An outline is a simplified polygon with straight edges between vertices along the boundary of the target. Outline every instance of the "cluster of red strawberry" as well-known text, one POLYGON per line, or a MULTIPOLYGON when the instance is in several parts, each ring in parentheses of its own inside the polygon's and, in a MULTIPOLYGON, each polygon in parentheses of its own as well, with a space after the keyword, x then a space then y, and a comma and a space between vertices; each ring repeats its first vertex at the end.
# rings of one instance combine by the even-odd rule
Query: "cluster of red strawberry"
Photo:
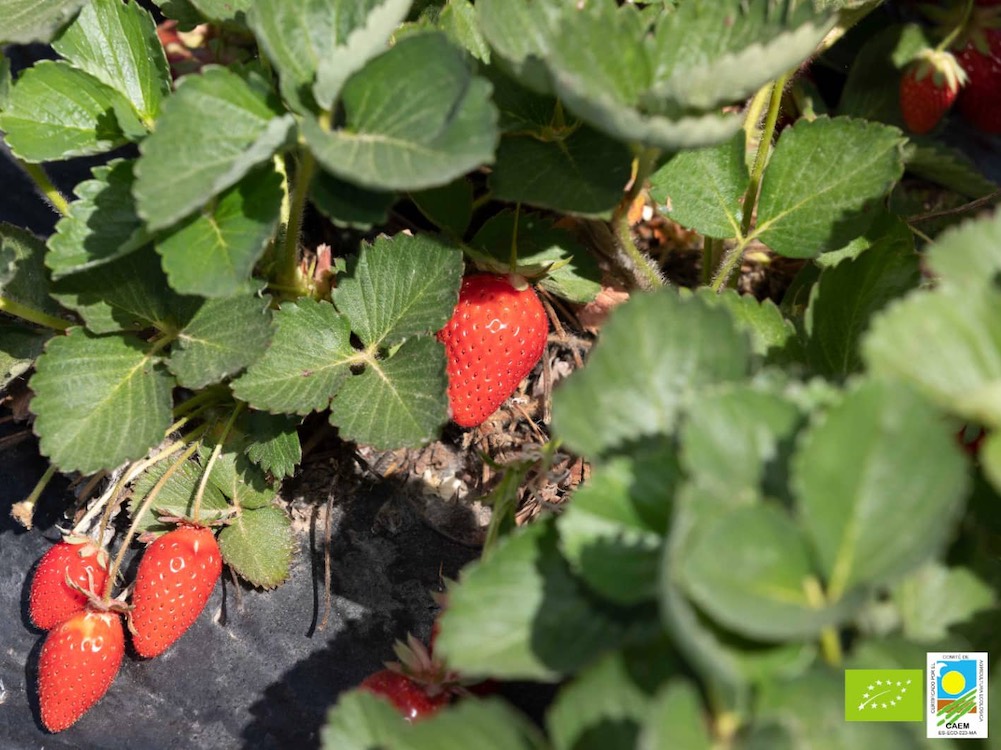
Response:
POLYGON ((937 125, 954 104, 962 116, 975 127, 987 133, 1001 133, 1001 0, 978 0, 970 17, 957 23, 954 10, 947 10, 939 16, 945 25, 954 24, 954 33, 947 33, 945 40, 955 40, 951 52, 945 42, 938 48, 924 50, 906 67, 900 82, 900 106, 905 123, 910 131, 917 134, 928 133, 937 125))
POLYGON ((67 536, 47 552, 38 563, 29 593, 29 614, 34 625, 48 632, 41 650, 38 667, 38 689, 41 719, 48 731, 57 732, 69 727, 106 694, 119 670, 126 649, 122 616, 126 615, 136 654, 146 658, 158 656, 179 638, 200 615, 221 573, 222 558, 212 530, 201 526, 183 524, 156 539, 143 553, 132 591, 132 606, 110 597, 108 553, 86 537, 67 536))
POLYGON ((516 389, 523 378, 529 374, 543 354, 548 331, 548 321, 542 304, 534 290, 518 275, 472 274, 463 280, 457 305, 449 322, 437 335, 446 348, 449 402, 453 421, 461 427, 475 427, 488 419, 516 389))

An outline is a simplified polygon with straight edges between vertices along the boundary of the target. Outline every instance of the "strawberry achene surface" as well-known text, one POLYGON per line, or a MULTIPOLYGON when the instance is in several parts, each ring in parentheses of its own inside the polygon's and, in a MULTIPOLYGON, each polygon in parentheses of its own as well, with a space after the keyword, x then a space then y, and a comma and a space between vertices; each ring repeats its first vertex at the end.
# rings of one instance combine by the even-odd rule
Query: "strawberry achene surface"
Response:
POLYGON ((120 615, 113 612, 99 612, 88 609, 75 614, 49 632, 42 647, 39 659, 38 676, 38 689, 41 717, 43 723, 50 732, 59 732, 73 725, 88 710, 104 696, 118 672, 124 653, 124 632, 120 615))
POLYGON ((68 538, 56 544, 45 553, 39 561, 33 576, 29 593, 29 614, 32 622, 40 629, 50 630, 85 608, 87 601, 86 594, 73 588, 67 582, 67 578, 87 592, 100 595, 106 583, 108 575, 108 557, 106 552, 88 539, 73 537, 68 538))
POLYGON ((203 610, 221 574, 222 564, 221 554, 214 535, 207 527, 181 526, 157 538, 144 552, 138 568, 132 595, 133 610, 130 614, 130 627, 136 652, 143 657, 153 657, 162 653, 187 631, 203 610))
POLYGON ((449 402, 453 420, 462 427, 472 427, 481 424, 511 395, 525 376, 529 374, 543 354, 548 330, 548 321, 542 304, 533 288, 516 289, 507 277, 490 274, 474 274, 463 279, 458 303, 449 322, 437 335, 446 347, 449 402))
POLYGON ((411 722, 431 715, 450 702, 450 696, 445 692, 432 695, 420 684, 406 676, 389 669, 385 669, 370 675, 360 684, 359 689, 388 698, 404 718, 411 722))

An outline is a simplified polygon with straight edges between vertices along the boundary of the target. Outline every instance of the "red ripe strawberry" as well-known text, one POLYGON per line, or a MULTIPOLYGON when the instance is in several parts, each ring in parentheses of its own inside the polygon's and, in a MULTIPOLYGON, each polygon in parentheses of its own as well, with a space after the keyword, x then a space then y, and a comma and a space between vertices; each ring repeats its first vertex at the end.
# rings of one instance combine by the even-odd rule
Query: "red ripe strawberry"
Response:
POLYGON ((222 560, 218 545, 211 530, 204 527, 184 525, 164 534, 150 544, 143 555, 138 568, 132 595, 133 608, 129 622, 135 648, 139 655, 147 658, 159 655, 177 640, 194 622, 202 611, 221 574, 222 560))
POLYGON ((926 50, 906 68, 900 82, 899 95, 901 112, 907 128, 915 134, 928 133, 938 124, 954 103, 965 80, 965 74, 951 53, 937 50, 926 50))
POLYGON ((87 537, 68 536, 47 551, 39 561, 32 580, 29 596, 29 614, 32 622, 40 629, 50 630, 85 608, 88 596, 66 583, 71 581, 82 589, 99 596, 102 592, 108 578, 108 554, 87 537))
POLYGON ((404 718, 412 722, 431 715, 450 702, 450 696, 446 691, 432 695, 425 687, 406 676, 390 669, 385 669, 366 677, 358 688, 389 699, 404 718))
POLYGON ((449 401, 453 420, 462 427, 472 427, 481 424, 509 397, 542 356, 548 331, 548 324, 544 308, 535 292, 529 287, 518 290, 507 277, 489 274, 476 274, 464 278, 457 305, 449 322, 437 335, 446 347, 449 401))
POLYGON ((987 133, 1001 133, 1001 28, 987 28, 974 33, 956 56, 968 78, 968 83, 959 99, 958 108, 961 115, 974 126, 987 133))
POLYGON ((124 634, 120 614, 113 612, 101 612, 88 608, 71 616, 46 636, 39 658, 38 689, 42 722, 50 732, 58 732, 68 728, 105 695, 118 672, 124 653, 124 634))

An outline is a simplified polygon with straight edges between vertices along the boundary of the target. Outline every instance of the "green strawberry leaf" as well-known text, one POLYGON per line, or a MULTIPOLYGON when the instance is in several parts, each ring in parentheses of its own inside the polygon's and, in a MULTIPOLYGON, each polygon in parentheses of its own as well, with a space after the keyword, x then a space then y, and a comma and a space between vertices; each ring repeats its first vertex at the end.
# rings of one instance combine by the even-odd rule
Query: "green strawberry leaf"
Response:
POLYGON ((961 509, 968 487, 965 463, 940 414, 914 393, 896 383, 867 380, 853 389, 808 430, 793 461, 791 481, 796 495, 801 522, 816 551, 817 560, 826 578, 830 600, 836 600, 857 585, 881 583, 909 572, 933 556, 952 538, 954 520, 961 509), (905 527, 908 533, 895 533, 905 527))
POLYGON ((90 269, 65 276, 53 284, 52 296, 65 306, 78 312, 85 322, 89 330, 95 333, 108 333, 125 330, 138 331, 153 327, 163 331, 176 331, 199 304, 195 298, 179 296, 169 286, 160 265, 159 259, 150 246, 90 269))
POLYGON ((349 261, 347 275, 340 279, 332 296, 337 309, 349 320, 352 330, 367 348, 389 347, 411 336, 436 333, 447 323, 457 303, 463 269, 462 252, 429 235, 398 235, 394 238, 379 237, 370 245, 363 245, 358 256, 349 261))
POLYGON ((983 175, 974 163, 961 151, 950 147, 938 140, 927 139, 917 143, 913 142, 909 143, 905 151, 906 167, 908 171, 924 179, 929 180, 971 199, 980 198, 989 195, 997 190, 997 185, 983 175))
POLYGON ((231 297, 206 300, 179 333, 166 364, 177 378, 179 384, 190 389, 198 389, 231 376, 258 359, 270 342, 273 329, 269 306, 270 298, 251 295, 239 295, 231 297))
POLYGON ((174 385, 173 378, 148 350, 146 343, 134 336, 114 336, 96 337, 79 328, 72 328, 67 335, 53 338, 36 362, 36 371, 29 384, 35 395, 31 404, 42 453, 64 472, 77 471, 86 474, 116 467, 125 461, 137 459, 162 440, 171 420, 171 390, 174 385))
POLYGON ((557 535, 550 518, 521 528, 501 540, 488 557, 470 564, 463 571, 459 583, 448 590, 448 606, 440 618, 441 627, 435 648, 451 667, 469 678, 484 677, 553 681, 591 662, 598 654, 614 649, 623 637, 628 625, 612 618, 609 612, 593 602, 570 572, 557 547, 557 535), (567 639, 565 627, 568 622, 575 622, 574 639, 567 639))
POLYGON ((909 231, 902 241, 878 242, 854 259, 847 259, 822 271, 819 280, 812 288, 804 322, 807 335, 806 352, 810 365, 818 372, 828 376, 843 377, 862 369, 862 362, 859 344, 874 314, 918 285, 921 275, 918 256, 914 251, 912 238, 909 231))
POLYGON ((473 212, 473 186, 464 176, 444 186, 411 193, 410 197, 423 215, 436 226, 441 229, 451 238, 458 240, 463 237, 471 221, 473 212))
POLYGON ((814 576, 810 548, 800 528, 784 510, 772 505, 754 505, 732 510, 706 526, 695 538, 679 573, 684 590, 700 608, 725 626, 745 636, 776 642, 813 636, 844 619, 849 613, 844 606, 824 606, 819 600, 819 583, 814 576))
POLYGON ((188 0, 205 18, 214 21, 230 21, 239 19, 243 15, 255 4, 253 0, 188 0))
POLYGON ((462 701, 411 725, 386 697, 374 695, 368 691, 356 690, 341 694, 336 706, 330 711, 327 722, 320 734, 323 750, 365 750, 376 747, 388 750, 497 750, 526 750, 545 746, 537 729, 525 718, 505 703, 493 698, 462 701))
POLYGON ((662 688, 653 701, 647 714, 647 720, 639 737, 638 747, 662 750, 673 747, 682 747, 688 750, 711 750, 714 744, 705 723, 699 718, 705 713, 698 690, 689 681, 673 680, 662 688))
POLYGON ((932 561, 918 569, 896 584, 891 593, 892 599, 900 614, 902 634, 912 641, 920 643, 937 643, 949 637, 951 627, 962 623, 978 612, 993 608, 997 602, 997 597, 993 589, 972 571, 963 567, 948 567, 937 561, 932 561))
POLYGON ((346 80, 364 66, 368 60, 385 50, 394 29, 404 19, 412 0, 309 0, 305 2, 289 3, 278 0, 257 0, 249 12, 249 22, 264 50, 278 72, 283 96, 295 110, 304 113, 331 108, 346 80))
POLYGON ((146 127, 151 130, 162 101, 170 93, 171 79, 163 47, 158 38, 154 21, 149 12, 135 3, 123 3, 119 0, 93 0, 84 7, 76 18, 53 43, 52 47, 77 68, 90 74, 125 97, 146 127))
POLYGON ((571 232, 554 226, 553 220, 534 214, 519 212, 516 231, 515 212, 502 211, 484 223, 470 242, 471 246, 489 255, 495 262, 494 270, 501 272, 509 268, 511 244, 513 240, 517 242, 518 254, 518 268, 528 275, 533 275, 526 269, 545 269, 552 266, 537 282, 540 287, 560 297, 576 302, 585 303, 593 300, 601 289, 601 272, 593 255, 571 232))
POLYGON ((195 6, 188 0, 153 0, 154 4, 159 8, 165 18, 178 21, 178 30, 188 31, 206 20, 195 6))
POLYGON ((485 64, 490 64, 490 49, 480 30, 476 13, 475 7, 470 0, 447 0, 438 17, 437 26, 451 41, 463 48, 476 59, 485 64))
POLYGON ((233 394, 256 408, 274 412, 303 414, 324 409, 349 375, 351 366, 361 362, 350 343, 350 331, 347 319, 338 313, 331 304, 303 298, 295 302, 287 302, 273 315, 276 325, 270 347, 245 373, 233 382, 233 394))
POLYGON ((338 427, 341 437, 384 449, 422 445, 435 438, 448 417, 447 383, 444 346, 432 336, 409 339, 387 360, 366 360, 364 372, 345 381, 331 405, 330 422, 338 427))
MULTIPOLYGON (((678 670, 678 663, 668 654, 656 653, 656 664, 645 663, 639 654, 618 652, 604 656, 575 676, 574 680, 559 692, 546 714, 547 728, 554 750, 568 750, 599 745, 610 748, 635 747, 640 728, 651 711, 654 693, 661 682, 678 670)), ((690 723, 693 715, 685 719, 690 723)))
POLYGON ((784 316, 779 308, 769 299, 760 301, 750 294, 740 294, 735 290, 727 289, 717 294, 707 287, 696 289, 696 295, 711 306, 720 306, 730 311, 737 329, 746 332, 750 338, 752 352, 769 362, 797 361, 800 356, 800 346, 793 323, 784 316))
POLYGON ((223 559, 240 576, 255 586, 266 589, 274 589, 288 578, 290 565, 295 543, 290 520, 284 511, 276 507, 264 507, 253 510, 243 510, 219 535, 218 540, 223 559))
POLYGON ((246 417, 246 425, 247 439, 246 454, 250 460, 277 479, 291 476, 302 459, 302 450, 297 430, 298 420, 282 415, 274 415, 258 411, 252 411, 246 417))
POLYGON ((872 204, 886 194, 903 173, 902 148, 904 140, 897 129, 875 123, 851 119, 822 117, 812 121, 803 120, 783 132, 770 159, 762 184, 754 235, 776 252, 787 257, 806 258, 841 247, 864 232, 873 218, 872 204))
POLYGON ((51 285, 44 265, 45 249, 42 241, 30 232, 6 223, 0 223, 0 297, 35 312, 58 317, 65 312, 51 297, 51 285))
POLYGON ((678 649, 700 674, 706 675, 717 685, 741 688, 756 684, 767 684, 773 680, 786 680, 804 670, 815 661, 816 648, 812 643, 792 640, 776 645, 741 637, 723 628, 695 607, 686 595, 681 574, 692 547, 703 530, 710 527, 731 505, 705 501, 705 495, 697 486, 690 484, 683 487, 675 496, 675 511, 661 565, 660 588, 661 615, 664 626, 678 649))
POLYGON ((54 334, 50 331, 40 331, 15 323, 0 323, 0 390, 7 388, 12 381, 29 371, 37 357, 41 354, 46 343, 54 334))
POLYGON ((9 59, 0 50, 0 111, 2 111, 7 105, 11 88, 13 84, 11 73, 11 64, 9 59))
POLYGON ((610 217, 612 211, 622 198, 625 186, 630 179, 632 154, 627 145, 585 125, 580 125, 563 133, 542 138, 534 133, 511 134, 502 138, 490 177, 490 186, 495 198, 587 217, 610 217))
POLYGON ((255 74, 242 75, 219 66, 206 66, 200 75, 182 77, 175 94, 166 100, 155 130, 141 145, 141 156, 136 167, 135 196, 139 213, 151 231, 168 227, 201 207, 214 196, 235 185, 257 166, 270 160, 274 153, 287 145, 294 132, 295 123, 290 114, 282 115, 281 104, 265 82, 255 74))
POLYGON ((573 502, 557 520, 562 552, 574 573, 601 596, 619 604, 630 605, 656 598, 663 540, 670 512, 670 499, 680 476, 674 447, 664 441, 653 441, 651 448, 635 459, 617 457, 595 469, 589 482, 576 491, 573 502))
POLYGON ((279 218, 282 198, 282 180, 276 171, 269 165, 252 171, 238 183, 223 192, 205 208, 157 237, 156 246, 172 288, 181 293, 213 297, 226 297, 251 288, 251 273, 272 237, 279 218))
MULTIPOLYGON (((173 524, 159 522, 159 517, 164 516, 180 518, 191 518, 194 507, 194 503, 203 474, 203 467, 193 460, 185 460, 168 478, 152 501, 150 507, 139 513, 151 491, 177 459, 176 455, 159 462, 148 469, 134 481, 129 506, 129 514, 137 524, 138 533, 158 536, 175 528, 173 524)), ((208 482, 203 492, 199 518, 203 521, 213 521, 227 517, 232 512, 232 508, 218 489, 208 482)))
POLYGON ((991 216, 966 222, 942 233, 928 250, 927 261, 930 268, 939 278, 940 286, 962 292, 995 287, 995 277, 1001 272, 1001 212, 991 216))
POLYGON ((320 164, 333 175, 373 190, 415 190, 443 185, 493 159, 497 141, 496 112, 489 99, 490 85, 474 76, 462 52, 451 45, 441 34, 430 33, 406 38, 370 62, 347 82, 342 92, 345 126, 331 130, 309 115, 300 124, 307 144, 320 164), (426 81, 436 81, 435 87, 427 88, 426 81))
POLYGON ((729 238, 739 237, 742 217, 742 201, 750 178, 746 162, 745 134, 741 130, 731 139, 715 146, 683 151, 675 156, 651 176, 651 196, 664 207, 664 213, 682 225, 708 237, 729 238))
POLYGON ((681 463, 687 475, 696 487, 702 504, 714 503, 723 508, 735 508, 756 503, 766 495, 764 484, 772 467, 782 462, 800 421, 800 412, 791 401, 777 394, 747 384, 725 384, 704 391, 698 407, 690 411, 682 428, 681 463))
POLYGON ((728 312, 710 306, 697 297, 682 299, 672 290, 634 296, 610 316, 584 370, 573 375, 553 396, 553 424, 555 432, 574 450, 594 457, 630 439, 673 430, 681 410, 700 386, 741 379, 747 373, 750 347, 745 334, 737 331, 728 312))
POLYGON ((130 105, 122 95, 90 75, 62 61, 41 61, 23 72, 11 89, 5 106, 0 115, 0 127, 5 133, 5 141, 15 155, 27 162, 55 161, 77 156, 103 153, 129 142, 121 121, 125 119, 130 135, 134 132, 127 119, 136 120, 130 105))
POLYGON ((70 22, 87 0, 0 0, 0 44, 27 44, 35 42, 48 43, 63 26, 70 22))
MULTIPOLYGON (((268 481, 262 469, 250 461, 234 441, 227 441, 213 464, 209 482, 235 505, 245 510, 254 510, 270 506, 276 497, 277 491, 268 481)), ((200 450, 200 457, 204 466, 215 446, 215 442, 205 442, 200 450)))
POLYGON ((380 192, 368 190, 319 170, 310 186, 310 197, 312 204, 337 226, 364 230, 387 223, 389 209, 397 201, 397 194, 390 192, 380 192))
POLYGON ((139 248, 150 240, 135 210, 135 203, 131 191, 134 181, 133 169, 135 162, 130 160, 114 160, 92 170, 93 179, 82 181, 73 189, 77 199, 70 204, 69 213, 57 222, 54 234, 46 241, 49 251, 44 260, 56 279, 72 273, 90 269, 119 258, 139 248))

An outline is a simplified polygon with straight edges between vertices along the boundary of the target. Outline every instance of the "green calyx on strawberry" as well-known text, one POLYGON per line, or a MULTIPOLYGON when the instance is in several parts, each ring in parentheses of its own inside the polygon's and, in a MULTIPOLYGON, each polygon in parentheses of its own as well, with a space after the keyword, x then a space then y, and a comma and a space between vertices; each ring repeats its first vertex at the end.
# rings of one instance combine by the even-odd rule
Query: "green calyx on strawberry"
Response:
POLYGON ((959 96, 960 88, 966 83, 967 75, 953 54, 943 50, 925 49, 906 67, 900 82, 899 97, 901 112, 907 128, 916 135, 930 132, 942 119, 959 96))
POLYGON ((477 273, 463 278, 458 302, 451 318, 437 336, 446 348, 449 404, 453 421, 461 427, 475 427, 487 420, 517 388, 542 357, 548 333, 548 318, 538 295, 519 274, 502 275, 477 273))

